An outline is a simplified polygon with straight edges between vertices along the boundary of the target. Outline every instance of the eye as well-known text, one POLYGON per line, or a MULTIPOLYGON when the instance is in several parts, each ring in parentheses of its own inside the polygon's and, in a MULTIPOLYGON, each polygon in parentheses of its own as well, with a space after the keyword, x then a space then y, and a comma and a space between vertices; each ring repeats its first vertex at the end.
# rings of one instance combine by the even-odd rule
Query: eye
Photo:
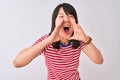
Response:
POLYGON ((58 18, 63 18, 64 16, 63 15, 59 15, 58 18))
POLYGON ((74 18, 74 16, 73 15, 69 15, 69 18, 74 18))

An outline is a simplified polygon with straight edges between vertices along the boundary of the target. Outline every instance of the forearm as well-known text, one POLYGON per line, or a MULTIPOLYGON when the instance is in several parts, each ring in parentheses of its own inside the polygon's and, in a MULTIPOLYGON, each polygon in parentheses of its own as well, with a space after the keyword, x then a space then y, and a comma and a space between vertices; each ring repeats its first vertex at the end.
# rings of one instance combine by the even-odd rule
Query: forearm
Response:
POLYGON ((14 64, 15 67, 22 67, 28 64, 36 57, 40 54, 42 49, 48 44, 49 44, 49 39, 48 38, 40 42, 36 45, 34 45, 25 49, 24 49, 18 54, 14 60, 13 64, 14 64))
POLYGON ((86 45, 86 47, 81 50, 95 63, 100 64, 104 63, 103 62, 103 58, 101 53, 91 41, 90 43, 86 45))

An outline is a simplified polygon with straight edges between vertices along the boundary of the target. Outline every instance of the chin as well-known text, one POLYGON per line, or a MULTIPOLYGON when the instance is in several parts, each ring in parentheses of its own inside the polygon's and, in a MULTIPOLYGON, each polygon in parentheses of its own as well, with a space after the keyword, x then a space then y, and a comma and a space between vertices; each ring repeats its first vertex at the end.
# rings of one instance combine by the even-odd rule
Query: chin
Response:
POLYGON ((64 32, 60 32, 60 34, 59 35, 63 38, 69 40, 71 37, 72 33, 67 34, 64 32))
POLYGON ((64 35, 63 38, 68 40, 72 37, 69 36, 64 35))

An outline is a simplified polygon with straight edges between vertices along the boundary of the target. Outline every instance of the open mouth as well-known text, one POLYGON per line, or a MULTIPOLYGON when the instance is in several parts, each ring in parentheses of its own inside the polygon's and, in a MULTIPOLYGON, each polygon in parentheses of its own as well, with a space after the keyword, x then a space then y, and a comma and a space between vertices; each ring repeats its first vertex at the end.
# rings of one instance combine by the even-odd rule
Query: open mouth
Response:
POLYGON ((64 33, 68 35, 70 34, 70 27, 66 26, 62 29, 64 29, 64 33))
POLYGON ((67 32, 69 32, 70 28, 66 26, 65 28, 64 26, 64 31, 67 32))

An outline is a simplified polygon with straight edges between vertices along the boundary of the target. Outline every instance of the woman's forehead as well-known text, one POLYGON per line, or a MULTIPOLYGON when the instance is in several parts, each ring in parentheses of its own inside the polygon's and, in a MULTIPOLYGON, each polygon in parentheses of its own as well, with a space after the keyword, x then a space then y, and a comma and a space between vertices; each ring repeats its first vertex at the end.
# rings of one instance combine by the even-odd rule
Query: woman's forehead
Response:
POLYGON ((61 7, 58 12, 58 14, 62 14, 64 12, 65 13, 64 9, 62 8, 64 7, 61 7))
POLYGON ((63 15, 64 14, 69 15, 69 13, 64 11, 63 7, 61 7, 58 12, 58 15, 63 15))

